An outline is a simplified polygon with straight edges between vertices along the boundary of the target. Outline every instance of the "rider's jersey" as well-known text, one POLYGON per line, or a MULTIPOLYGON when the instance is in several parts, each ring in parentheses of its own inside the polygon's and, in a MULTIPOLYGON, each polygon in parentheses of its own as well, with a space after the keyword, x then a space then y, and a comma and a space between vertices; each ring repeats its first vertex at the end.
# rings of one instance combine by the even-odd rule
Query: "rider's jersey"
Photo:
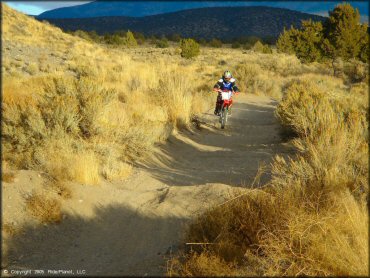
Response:
POLYGON ((229 82, 226 82, 222 77, 221 80, 220 78, 216 84, 215 84, 214 88, 224 90, 228 90, 236 92, 240 91, 239 90, 236 85, 236 80, 233 78, 231 78, 229 82))

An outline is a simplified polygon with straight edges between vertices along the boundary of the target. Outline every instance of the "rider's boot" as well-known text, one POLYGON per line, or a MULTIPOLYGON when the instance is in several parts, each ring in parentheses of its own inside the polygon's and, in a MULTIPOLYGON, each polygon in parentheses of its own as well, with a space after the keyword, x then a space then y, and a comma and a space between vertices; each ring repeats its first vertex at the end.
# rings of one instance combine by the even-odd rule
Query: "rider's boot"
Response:
POLYGON ((232 115, 231 108, 233 107, 229 107, 228 110, 228 115, 231 116, 232 115))
POLYGON ((217 102, 214 112, 214 114, 218 116, 220 113, 220 106, 217 102))

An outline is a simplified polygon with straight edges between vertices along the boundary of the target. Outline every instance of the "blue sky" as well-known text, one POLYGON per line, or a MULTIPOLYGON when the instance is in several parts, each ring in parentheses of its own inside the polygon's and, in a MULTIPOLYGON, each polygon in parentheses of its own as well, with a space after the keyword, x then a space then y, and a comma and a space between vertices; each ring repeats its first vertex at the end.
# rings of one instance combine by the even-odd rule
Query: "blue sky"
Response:
POLYGON ((3 1, 6 3, 11 7, 21 12, 32 15, 37 15, 45 11, 57 8, 71 6, 78 5, 90 2, 92 1, 3 1))
MULTIPOLYGON (((341 3, 341 1, 307 1, 303 2, 299 1, 289 1, 291 2, 283 1, 260 1, 258 2, 239 2, 240 4, 247 5, 262 5, 278 7, 288 8, 304 12, 328 16, 328 11, 333 9, 338 3, 341 3)), ((84 4, 92 1, 5 1, 8 5, 15 9, 24 13, 33 15, 37 15, 45 11, 61 7, 63 7, 84 4)), ((358 8, 362 17, 362 22, 368 22, 369 18, 369 12, 368 3, 365 1, 349 1, 354 7, 358 8)), ((151 2, 154 4, 156 2, 151 2)))

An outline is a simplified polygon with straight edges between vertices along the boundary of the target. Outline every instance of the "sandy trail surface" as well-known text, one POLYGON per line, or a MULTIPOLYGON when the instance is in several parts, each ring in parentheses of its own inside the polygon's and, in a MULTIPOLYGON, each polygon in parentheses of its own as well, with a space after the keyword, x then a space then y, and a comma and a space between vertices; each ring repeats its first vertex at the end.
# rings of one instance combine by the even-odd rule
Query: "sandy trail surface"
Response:
MULTIPOLYGON (((241 95, 236 98, 231 117, 225 130, 221 130, 218 121, 211 110, 200 118, 200 131, 179 133, 171 136, 166 143, 158 147, 152 160, 137 165, 135 172, 126 182, 104 183, 98 186, 90 186, 75 184, 73 188, 74 198, 63 202, 64 221, 57 225, 36 225, 25 217, 22 232, 6 240, 7 257, 3 264, 7 269, 42 270, 47 274, 49 270, 70 270, 75 274, 83 270, 89 275, 108 275, 163 276, 166 270, 166 258, 179 247, 186 223, 198 213, 214 204, 221 203, 232 194, 244 190, 252 184, 259 165, 269 163, 275 154, 290 153, 290 148, 281 141, 279 134, 279 125, 274 116, 276 102, 266 97, 251 95, 241 95)), ((42 178, 36 173, 29 171, 20 171, 15 183, 3 186, 3 200, 7 202, 8 197, 27 193, 35 182, 40 184, 42 178)), ((6 218, 22 217, 13 214, 22 210, 20 202, 18 210, 13 208, 17 206, 16 200, 10 208, 2 206, 6 218)), ((262 180, 268 180, 268 173, 263 176, 262 180)))

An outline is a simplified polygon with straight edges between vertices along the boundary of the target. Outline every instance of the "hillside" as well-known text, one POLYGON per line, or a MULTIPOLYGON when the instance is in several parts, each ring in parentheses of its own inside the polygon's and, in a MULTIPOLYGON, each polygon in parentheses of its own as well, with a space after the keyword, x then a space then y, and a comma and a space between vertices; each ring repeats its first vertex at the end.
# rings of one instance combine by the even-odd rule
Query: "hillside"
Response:
POLYGON ((211 38, 230 39, 243 36, 276 37, 283 31, 284 27, 289 28, 292 26, 300 27, 301 21, 311 19, 315 21, 323 21, 326 17, 303 13, 286 9, 266 7, 258 6, 260 7, 230 7, 226 10, 229 16, 225 16, 225 8, 214 7, 210 8, 194 9, 164 14, 141 17, 117 17, 73 18, 66 19, 48 18, 49 22, 65 30, 69 30, 73 31, 79 29, 89 31, 95 30, 98 34, 111 33, 120 30, 130 30, 144 33, 146 35, 167 35, 176 33, 184 37, 190 37, 210 39, 211 38))
POLYGON ((60 29, 45 22, 42 23, 35 19, 18 12, 12 9, 5 4, 2 4, 2 31, 1 42, 3 75, 18 78, 24 75, 29 76, 42 74, 55 73, 71 73, 72 68, 72 59, 81 55, 81 50, 84 49, 85 53, 99 51, 100 47, 93 46, 83 40, 65 33, 60 29))

